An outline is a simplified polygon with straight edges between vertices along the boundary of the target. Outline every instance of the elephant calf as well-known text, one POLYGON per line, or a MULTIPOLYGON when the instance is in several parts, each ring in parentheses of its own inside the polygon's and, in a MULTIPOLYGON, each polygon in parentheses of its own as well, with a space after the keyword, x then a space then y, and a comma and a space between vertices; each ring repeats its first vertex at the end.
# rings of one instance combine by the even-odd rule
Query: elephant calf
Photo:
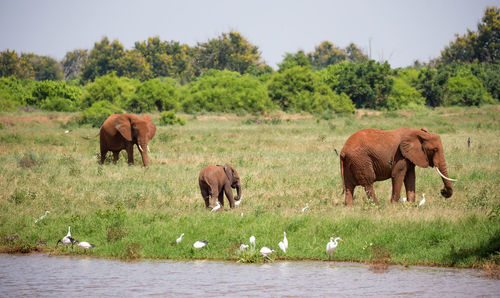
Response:
POLYGON ((232 187, 237 190, 236 202, 241 199, 241 187, 240 178, 236 170, 227 164, 223 166, 219 165, 216 166, 210 165, 202 169, 199 175, 199 184, 202 196, 205 202, 206 209, 215 207, 215 200, 217 197, 221 206, 224 207, 224 193, 225 193, 231 208, 235 208, 235 200, 233 197, 232 187))

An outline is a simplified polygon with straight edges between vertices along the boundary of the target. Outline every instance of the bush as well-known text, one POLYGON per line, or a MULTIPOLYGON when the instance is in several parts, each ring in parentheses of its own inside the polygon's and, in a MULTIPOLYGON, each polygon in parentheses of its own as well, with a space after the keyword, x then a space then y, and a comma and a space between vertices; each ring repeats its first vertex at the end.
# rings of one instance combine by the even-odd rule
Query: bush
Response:
POLYGON ((425 103, 425 98, 413 87, 408 84, 404 79, 395 76, 393 87, 386 101, 381 103, 380 107, 388 110, 409 109, 416 109, 424 107, 425 103))
POLYGON ((339 95, 334 92, 322 81, 318 75, 306 67, 296 66, 275 74, 268 85, 268 90, 270 98, 285 111, 304 111, 314 113, 318 113, 327 110, 339 113, 353 113, 355 110, 354 105, 346 94, 339 95))
POLYGON ((272 110, 274 107, 268 96, 264 85, 255 77, 248 75, 241 75, 236 72, 227 71, 211 70, 190 84, 186 92, 182 105, 183 110, 189 113, 201 111, 230 112, 238 112, 242 111, 257 112, 272 110))
POLYGON ((119 108, 107 101, 100 101, 95 103, 89 108, 83 111, 79 116, 77 120, 78 124, 90 124, 94 127, 100 127, 105 120, 111 115, 117 113, 123 113, 122 109, 119 108))
POLYGON ((458 76, 450 77, 445 85, 445 90, 444 99, 446 105, 473 106, 478 106, 485 104, 494 103, 493 99, 479 79, 473 75, 468 75, 464 76, 458 76))
POLYGON ((33 87, 36 82, 29 80, 20 80, 13 77, 0 77, 0 111, 11 111, 17 109, 19 106, 28 105, 26 104, 32 100, 32 91, 33 87))
POLYGON ((159 118, 160 125, 164 126, 169 125, 174 125, 178 124, 182 126, 185 125, 186 121, 180 117, 177 117, 173 111, 165 111, 160 114, 160 120, 159 118))
POLYGON ((138 80, 122 77, 117 77, 115 73, 113 73, 100 77, 96 78, 94 82, 90 83, 85 86, 86 92, 82 102, 82 108, 87 108, 91 106, 96 102, 101 101, 106 101, 113 104, 115 106, 120 108, 124 107, 126 102, 134 96, 137 88, 141 84, 138 80))
POLYGON ((140 113, 156 111, 174 110, 178 108, 179 104, 179 96, 176 85, 176 80, 169 78, 156 78, 142 83, 137 89, 134 96, 128 100, 125 104, 126 109, 131 112, 140 113))
POLYGON ((32 93, 32 97, 27 103, 50 111, 52 107, 62 109, 57 111, 75 111, 76 103, 80 101, 81 96, 83 92, 80 87, 67 85, 65 82, 59 81, 41 81, 36 83, 32 93))

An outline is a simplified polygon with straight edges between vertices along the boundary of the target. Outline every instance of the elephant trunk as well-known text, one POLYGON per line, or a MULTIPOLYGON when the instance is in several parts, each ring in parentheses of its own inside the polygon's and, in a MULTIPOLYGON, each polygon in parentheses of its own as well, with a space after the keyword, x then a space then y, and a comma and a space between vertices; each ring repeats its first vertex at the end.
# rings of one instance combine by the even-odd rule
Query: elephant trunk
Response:
POLYGON ((439 176, 441 176, 444 186, 444 187, 441 191, 442 196, 446 198, 452 197, 453 191, 451 183, 450 178, 448 178, 448 174, 446 164, 444 161, 437 166, 436 167, 438 174, 443 174, 439 176))
POLYGON ((145 167, 149 165, 149 158, 147 153, 148 152, 142 149, 144 148, 140 145, 138 145, 140 150, 139 149, 142 158, 143 164, 145 167))
POLYGON ((241 185, 239 182, 237 186, 236 185, 237 196, 237 200, 241 200, 241 185))

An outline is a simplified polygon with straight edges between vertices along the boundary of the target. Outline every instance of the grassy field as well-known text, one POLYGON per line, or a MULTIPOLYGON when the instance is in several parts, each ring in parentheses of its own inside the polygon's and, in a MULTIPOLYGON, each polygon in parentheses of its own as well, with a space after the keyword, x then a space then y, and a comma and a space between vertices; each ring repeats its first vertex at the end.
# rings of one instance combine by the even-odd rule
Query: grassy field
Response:
POLYGON ((85 254, 80 248, 55 247, 57 240, 65 236, 69 225, 74 238, 96 244, 93 256, 128 259, 147 258, 242 260, 247 262, 260 261, 254 254, 238 255, 238 247, 252 235, 256 236, 257 248, 267 246, 277 250, 285 230, 289 241, 288 253, 277 252, 272 259, 296 260, 301 259, 326 260, 325 247, 331 234, 344 239, 335 252, 335 260, 467 267, 500 264, 500 137, 500 106, 488 106, 481 108, 442 108, 417 112, 383 113, 365 111, 356 115, 323 119, 305 115, 272 114, 267 116, 203 115, 184 115, 186 126, 160 127, 150 145, 151 166, 143 169, 138 152, 135 148, 136 166, 128 166, 124 150, 117 165, 98 165, 99 138, 84 141, 83 136, 95 135, 99 129, 66 124, 73 115, 41 112, 0 114, 0 252, 41 251, 56 254, 85 254), (404 127, 424 127, 441 135, 450 177, 456 179, 453 197, 447 200, 440 196, 442 181, 432 169, 417 168, 417 202, 426 193, 427 202, 422 208, 410 203, 390 204, 391 180, 375 183, 375 190, 381 203, 377 206, 367 199, 361 187, 355 189, 355 207, 344 207, 338 157, 333 150, 340 151, 347 138, 358 129, 370 127, 388 129, 404 127), (205 210, 197 182, 199 172, 205 165, 230 163, 241 175, 243 201, 235 210, 212 213, 205 210), (209 240, 205 249, 194 250, 191 245, 197 240, 209 240), (181 233, 185 233, 183 242, 178 245, 174 241, 181 233), (42 221, 34 223, 46 210, 51 211, 42 221), (304 213, 299 212, 307 203, 310 208, 304 213), (471 137, 471 148, 467 146, 467 137, 471 137))

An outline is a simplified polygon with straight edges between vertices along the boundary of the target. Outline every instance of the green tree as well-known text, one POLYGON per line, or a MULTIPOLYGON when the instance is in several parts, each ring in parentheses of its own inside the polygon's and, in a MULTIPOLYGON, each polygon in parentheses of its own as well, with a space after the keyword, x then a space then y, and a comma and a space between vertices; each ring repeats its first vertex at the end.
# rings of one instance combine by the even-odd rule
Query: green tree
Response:
POLYGON ((241 74, 247 73, 252 65, 262 65, 261 56, 258 50, 258 47, 252 44, 238 32, 232 31, 228 33, 224 33, 217 38, 212 39, 204 43, 198 43, 198 51, 196 51, 198 65, 202 71, 206 71, 210 69, 225 70, 235 71, 241 74))
POLYGON ((425 106, 425 98, 413 87, 403 78, 399 77, 393 77, 393 86, 390 93, 385 102, 381 103, 380 107, 388 110, 409 109, 416 109, 421 108, 425 106))
POLYGON ((25 60, 32 66, 34 74, 34 79, 38 81, 49 80, 63 80, 62 65, 58 61, 50 57, 46 56, 40 56, 33 54, 22 54, 21 58, 25 60))
POLYGON ((343 62, 335 65, 331 65, 323 70, 321 76, 326 79, 326 82, 332 90, 339 94, 344 93, 348 95, 355 104, 357 108, 377 108, 383 105, 392 89, 393 81, 390 75, 391 73, 390 65, 387 63, 381 64, 370 59, 369 61, 361 63, 343 62))
POLYGON ((453 41, 442 51, 440 60, 445 63, 458 62, 465 62, 469 63, 474 62, 498 62, 500 51, 500 8, 491 6, 486 8, 483 16, 477 27, 477 31, 473 31, 468 29, 466 34, 462 36, 457 35, 455 41, 453 41))
POLYGON ((15 50, 10 51, 9 49, 4 51, 0 52, 0 76, 3 77, 13 76, 17 78, 22 79, 34 78, 34 70, 32 65, 25 58, 21 58, 16 52, 15 50))
POLYGON ((174 110, 179 107, 179 93, 177 89, 176 82, 174 79, 165 77, 166 78, 158 78, 147 81, 141 84, 137 89, 134 96, 127 101, 125 105, 126 109, 133 112, 140 113, 155 111, 163 111, 174 110))
POLYGON ((82 79, 85 81, 91 81, 95 80, 95 78, 117 71, 118 67, 118 62, 125 54, 124 46, 117 40, 110 42, 106 36, 101 41, 94 44, 94 48, 90 52, 89 56, 82 70, 82 79))
POLYGON ((141 81, 144 81, 152 78, 152 74, 149 64, 139 51, 135 50, 126 51, 125 55, 118 59, 116 62, 117 75, 137 79, 141 81))
POLYGON ((195 81, 191 82, 182 102, 183 110, 190 113, 200 111, 235 112, 247 111, 248 112, 260 112, 273 109, 274 107, 267 94, 265 85, 256 78, 249 75, 240 75, 239 73, 226 70, 210 70, 195 81))
POLYGON ((315 47, 315 51, 307 54, 307 56, 310 62, 312 67, 319 70, 324 68, 330 65, 335 64, 348 60, 348 55, 346 51, 340 48, 335 46, 332 42, 327 41, 323 41, 320 45, 315 47))
POLYGON ((66 54, 62 61, 63 73, 65 80, 70 80, 78 78, 82 73, 83 66, 87 63, 88 55, 88 50, 78 49, 66 53, 66 54))
POLYGON ((369 59, 367 55, 363 53, 361 49, 356 45, 354 43, 350 43, 345 49, 346 54, 347 52, 348 57, 348 61, 356 63, 360 63, 367 62, 369 59))
POLYGON ((293 68, 297 66, 310 68, 311 64, 308 58, 304 52, 305 51, 299 50, 296 54, 288 53, 286 53, 282 62, 278 64, 279 70, 281 72, 287 69, 293 68))
POLYGON ((471 74, 463 76, 456 76, 450 77, 444 87, 445 91, 444 96, 444 104, 447 105, 474 106, 479 106, 483 104, 490 104, 494 102, 491 96, 478 78, 471 74))
POLYGON ((85 86, 85 92, 82 103, 82 108, 89 108, 94 102, 101 101, 107 101, 118 107, 122 108, 127 101, 135 95, 136 89, 141 83, 137 80, 124 77, 117 77, 115 73, 112 73, 107 75, 96 78, 95 81, 90 83, 85 86))

